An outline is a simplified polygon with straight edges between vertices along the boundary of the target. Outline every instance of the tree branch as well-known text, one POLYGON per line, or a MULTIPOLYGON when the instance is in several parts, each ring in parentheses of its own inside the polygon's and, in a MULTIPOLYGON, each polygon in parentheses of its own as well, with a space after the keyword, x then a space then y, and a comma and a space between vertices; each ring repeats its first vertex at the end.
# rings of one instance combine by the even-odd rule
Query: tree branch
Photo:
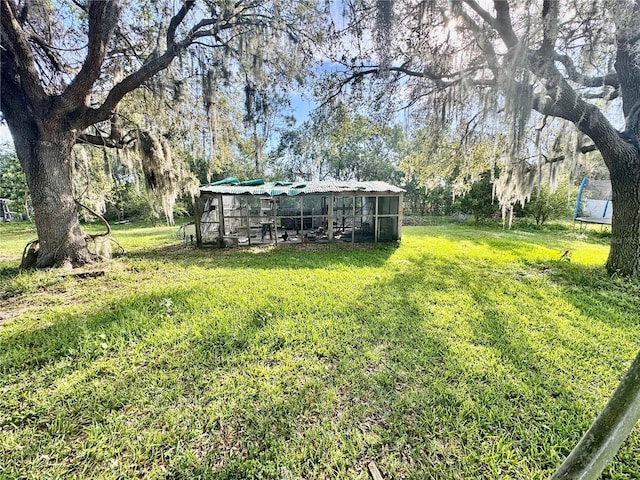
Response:
POLYGON ((174 45, 175 41, 175 34, 178 27, 184 20, 187 14, 195 5, 195 0, 186 0, 183 4, 181 8, 175 16, 171 19, 167 33, 167 47, 174 45))
MULTIPOLYGON (((540 113, 565 119, 575 124, 579 131, 591 138, 602 153, 605 160, 619 157, 613 153, 621 150, 629 150, 631 159, 635 157, 635 147, 623 139, 600 110, 596 106, 586 102, 575 92, 558 72, 556 78, 542 77, 543 81, 547 90, 547 95, 534 97, 533 108, 540 113)), ((606 164, 608 168, 613 169, 613 165, 606 164)))
MULTIPOLYGON (((82 129, 99 122, 109 119, 120 101, 125 95, 134 90, 156 74, 168 67, 176 56, 197 38, 198 29, 215 23, 214 19, 203 19, 191 29, 184 39, 179 42, 175 42, 175 33, 178 27, 190 9, 195 5, 195 1, 191 0, 183 5, 178 13, 171 19, 169 28, 167 32, 167 39, 172 41, 167 43, 167 49, 162 55, 151 57, 136 71, 127 76, 110 90, 103 104, 99 108, 88 109, 81 126, 82 129)), ((220 30, 213 32, 208 32, 208 36, 215 34, 220 30)))
POLYGON ((119 13, 119 7, 116 0, 92 0, 88 7, 89 24, 88 52, 82 67, 78 74, 58 99, 57 107, 62 109, 63 114, 70 112, 81 106, 101 72, 106 53, 106 48, 110 38, 116 26, 119 13))
MULTIPOLYGON (((542 114, 556 116, 573 122, 581 132, 592 138, 605 158, 615 158, 614 150, 635 148, 620 137, 617 131, 598 108, 581 98, 562 75, 554 63, 549 61, 550 57, 556 60, 564 59, 565 68, 574 72, 574 77, 586 81, 585 77, 580 78, 568 59, 553 55, 553 45, 557 36, 557 6, 551 5, 551 0, 547 0, 544 5, 543 11, 549 24, 545 26, 543 46, 539 51, 528 51, 528 65, 531 71, 540 81, 546 90, 546 94, 534 98, 533 108, 542 114), (612 155, 604 155, 607 151, 612 155)), ((504 0, 493 0, 496 13, 495 19, 473 0, 463 0, 469 7, 497 32, 507 49, 511 50, 518 45, 519 41, 513 29, 508 2, 504 0)), ((616 78, 612 75, 606 75, 602 80, 614 86, 616 78)), ((635 152, 630 152, 631 156, 635 156, 635 152)))
POLYGON ((112 148, 123 148, 130 144, 134 141, 131 137, 124 141, 128 136, 127 134, 122 138, 117 139, 94 134, 82 133, 77 137, 76 143, 81 144, 88 144, 96 146, 100 146, 112 148))
MULTIPOLYGON (((636 122, 638 120, 629 118, 634 106, 640 102, 640 72, 638 72, 636 56, 637 55, 629 44, 619 42, 616 55, 615 66, 618 76, 620 80, 621 88, 624 93, 623 110, 627 123, 627 127, 629 127, 629 121, 636 122)), ((635 134, 640 134, 637 130, 635 134)))
MULTIPOLYGON (((620 150, 628 150, 631 159, 636 155, 635 146, 625 141, 601 111, 594 105, 585 101, 571 86, 553 62, 549 62, 547 57, 540 51, 530 51, 528 55, 528 64, 531 71, 540 81, 546 90, 546 94, 534 97, 533 108, 543 114, 559 117, 573 122, 580 131, 592 139, 603 155, 605 162, 611 162, 613 158, 618 158, 620 150)), ((612 171, 615 166, 607 163, 607 167, 612 171)))
POLYGON ((542 156, 544 159, 546 164, 552 164, 558 162, 564 161, 566 157, 563 155, 552 157, 547 157, 546 155, 542 154, 542 156))
MULTIPOLYGON (((15 5, 8 0, 0 0, 0 16, 3 33, 8 41, 3 41, 3 47, 7 49, 3 56, 9 55, 12 62, 15 66, 15 72, 19 75, 21 85, 29 99, 29 103, 34 106, 34 110, 40 110, 48 97, 41 85, 41 81, 36 68, 33 52, 28 42, 28 34, 24 31, 14 15, 14 9, 15 5)), ((3 71, 3 77, 7 73, 3 71)))
POLYGON ((168 67, 175 57, 198 39, 205 37, 216 37, 221 31, 229 29, 239 25, 256 25, 256 22, 243 21, 235 22, 230 18, 225 18, 225 23, 219 24, 218 18, 206 18, 201 20, 188 31, 182 40, 177 41, 175 37, 177 29, 184 20, 187 14, 195 5, 195 0, 189 0, 184 3, 179 11, 171 19, 167 33, 167 50, 160 55, 151 57, 136 71, 126 77, 111 89, 102 105, 97 108, 88 108, 79 127, 83 129, 93 124, 109 119, 117 105, 124 96, 137 88, 156 74, 168 67), (210 26, 215 27, 205 30, 204 28, 210 26))
POLYGON ((75 72, 62 62, 56 53, 54 48, 42 37, 30 31, 29 35, 29 39, 35 43, 44 53, 55 70, 59 72, 68 73, 70 74, 75 72))
POLYGON ((474 0, 463 0, 465 4, 466 4, 492 28, 497 31, 498 27, 497 20, 493 17, 485 10, 474 0))
POLYGON ((92 125, 96 132, 95 134, 90 134, 85 132, 80 135, 76 141, 76 143, 107 147, 112 148, 123 148, 132 143, 135 139, 134 134, 140 129, 137 125, 131 130, 123 134, 122 127, 122 119, 118 113, 114 113, 110 119, 110 128, 109 135, 104 134, 97 125, 92 125))
POLYGON ((619 89, 613 89, 604 87, 601 91, 596 92, 592 91, 588 92, 582 94, 582 98, 587 99, 602 99, 606 101, 610 101, 615 99, 619 97, 620 93, 619 89))
POLYGON ((560 55, 556 54, 553 59, 562 64, 564 67, 568 77, 572 81, 586 87, 601 87, 606 85, 618 89, 620 85, 617 72, 613 71, 603 76, 593 77, 588 77, 578 72, 572 59, 567 55, 560 55))
POLYGON ((496 29, 503 40, 506 46, 510 49, 516 46, 519 42, 519 41, 513 29, 510 14, 510 8, 507 0, 494 0, 494 7, 496 11, 496 29))
POLYGON ((546 55, 552 56, 555 48, 555 45, 558 34, 558 24, 559 2, 556 0, 544 0, 543 4, 542 15, 543 37, 541 52, 546 55))
MULTIPOLYGON (((351 75, 343 79, 341 83, 343 86, 351 82, 356 81, 365 76, 370 75, 376 75, 382 73, 382 71, 395 72, 403 74, 409 77, 424 78, 433 82, 438 88, 442 89, 459 84, 463 80, 469 81, 468 76, 469 73, 478 71, 478 68, 470 68, 465 70, 454 72, 445 76, 436 74, 426 69, 420 71, 411 69, 406 63, 400 66, 392 66, 383 68, 378 66, 359 66, 364 69, 357 71, 351 75)), ((493 84, 493 81, 470 81, 471 84, 482 86, 493 84)))
POLYGON ((589 153, 595 151, 599 150, 598 149, 595 144, 590 144, 588 145, 584 145, 580 147, 579 152, 583 154, 589 153))
POLYGON ((483 30, 471 17, 464 9, 460 9, 459 14, 465 23, 473 33, 478 45, 482 51, 490 70, 492 71, 494 78, 498 78, 499 74, 499 64, 494 47, 488 39, 486 34, 483 30))
POLYGON ((97 108, 89 108, 86 113, 79 128, 83 129, 89 126, 99 122, 108 120, 114 112, 116 107, 120 101, 125 95, 139 87, 144 82, 167 67, 179 52, 175 47, 168 50, 163 54, 148 61, 139 69, 126 77, 112 88, 109 92, 103 104, 97 108))

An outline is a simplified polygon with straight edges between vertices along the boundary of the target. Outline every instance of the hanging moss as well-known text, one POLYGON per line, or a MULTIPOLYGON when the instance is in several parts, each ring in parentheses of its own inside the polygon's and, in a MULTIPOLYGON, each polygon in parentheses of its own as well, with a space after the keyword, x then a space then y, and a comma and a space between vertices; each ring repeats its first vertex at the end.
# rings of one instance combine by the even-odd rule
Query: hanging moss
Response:
MULTIPOLYGON (((88 146, 76 145, 72 151, 73 163, 72 161, 74 194, 76 200, 90 206, 92 209, 101 214, 105 212, 106 206, 113 183, 113 179, 111 175, 111 167, 106 150, 88 146)), ((87 211, 80 211, 81 216, 87 220, 93 219, 91 215, 87 215, 87 211)))
POLYGON ((173 215, 176 198, 183 191, 188 191, 193 197, 197 190, 198 182, 194 175, 185 168, 180 161, 174 160, 167 140, 148 131, 139 131, 139 149, 147 192, 151 206, 157 216, 163 213, 167 224, 174 224, 173 215))

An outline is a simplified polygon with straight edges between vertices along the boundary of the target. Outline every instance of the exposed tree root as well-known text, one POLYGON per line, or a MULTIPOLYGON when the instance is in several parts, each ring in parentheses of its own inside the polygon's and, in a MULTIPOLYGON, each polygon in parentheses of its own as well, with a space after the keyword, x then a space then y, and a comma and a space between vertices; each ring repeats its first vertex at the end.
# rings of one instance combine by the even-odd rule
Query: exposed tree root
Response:
MULTIPOLYGON (((113 257, 112 242, 118 247, 117 255, 125 255, 125 250, 119 242, 111 237, 112 230, 108 221, 101 215, 92 209, 76 200, 76 204, 86 210, 101 221, 105 225, 106 231, 96 234, 85 234, 85 239, 87 243, 87 247, 92 246, 92 251, 88 251, 91 256, 89 264, 96 260, 107 260, 113 257)), ((27 243, 23 251, 20 268, 27 269, 38 268, 39 252, 39 239, 33 239, 27 243)), ((69 258, 62 258, 48 266, 82 266, 88 262, 82 261, 75 262, 69 258)))
POLYGON ((20 268, 23 269, 28 269, 35 268, 37 260, 39 248, 39 239, 33 239, 26 244, 23 251, 20 268))

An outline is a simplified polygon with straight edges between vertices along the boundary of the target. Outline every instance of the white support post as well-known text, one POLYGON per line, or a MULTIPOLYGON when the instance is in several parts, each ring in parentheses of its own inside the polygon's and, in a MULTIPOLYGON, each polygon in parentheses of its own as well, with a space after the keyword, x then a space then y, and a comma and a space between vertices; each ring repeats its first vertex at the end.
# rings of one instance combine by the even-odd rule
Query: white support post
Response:
POLYGON ((355 237, 356 217, 356 210, 355 206, 356 202, 356 196, 355 193, 352 197, 352 219, 353 217, 352 224, 352 244, 355 243, 355 237))
POLYGON ((330 192, 329 197, 327 216, 327 229, 328 241, 331 242, 333 241, 334 230, 333 229, 334 204, 335 194, 330 192))
POLYGON ((275 236, 275 244, 277 247, 278 243, 278 239, 277 220, 277 212, 276 199, 272 197, 271 196, 270 205, 272 210, 273 228, 275 236))
POLYGON ((376 196, 375 198, 374 207, 373 223, 374 233, 374 243, 378 243, 378 223, 379 201, 381 197, 380 196, 376 196))
POLYGON ((218 205, 219 235, 219 240, 220 246, 224 246, 225 224, 224 209, 223 196, 218 194, 218 205))
POLYGON ((398 232, 398 241, 402 240, 401 239, 401 234, 403 219, 403 193, 399 193, 398 210, 398 216, 397 218, 398 224, 397 228, 398 232))

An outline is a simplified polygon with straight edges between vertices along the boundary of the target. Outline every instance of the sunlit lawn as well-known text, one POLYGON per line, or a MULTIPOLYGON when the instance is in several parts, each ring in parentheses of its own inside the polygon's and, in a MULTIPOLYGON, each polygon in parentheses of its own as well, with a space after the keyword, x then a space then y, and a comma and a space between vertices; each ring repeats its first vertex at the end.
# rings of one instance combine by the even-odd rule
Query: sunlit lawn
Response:
MULTIPOLYGON (((362 478, 370 478, 367 463, 374 461, 386 479, 547 478, 568 453, 605 402, 640 346, 640 284, 607 277, 602 269, 608 250, 606 238, 594 232, 586 236, 573 229, 513 231, 453 224, 404 228, 402 246, 314 246, 229 250, 196 250, 180 246, 171 227, 117 226, 114 234, 129 254, 91 269, 92 275, 82 277, 66 271, 20 272, 17 268, 24 243, 34 236, 23 223, 0 225, 0 478, 362 478), (564 249, 571 249, 572 262, 558 261, 564 249)), ((603 478, 640 478, 640 436, 637 428, 603 478)))

